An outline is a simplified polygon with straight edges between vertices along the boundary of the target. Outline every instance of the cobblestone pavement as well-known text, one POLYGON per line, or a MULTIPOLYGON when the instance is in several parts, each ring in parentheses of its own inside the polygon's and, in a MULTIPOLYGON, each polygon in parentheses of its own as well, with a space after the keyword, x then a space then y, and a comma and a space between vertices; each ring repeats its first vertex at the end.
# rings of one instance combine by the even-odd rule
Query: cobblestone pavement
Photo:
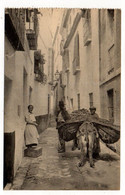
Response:
POLYGON ((80 150, 71 151, 72 141, 66 143, 66 152, 64 153, 58 154, 57 150, 58 144, 58 136, 56 128, 49 128, 40 135, 40 139, 39 144, 42 148, 42 155, 37 158, 24 157, 21 165, 17 172, 16 176, 14 180, 13 185, 11 190, 118 190, 120 185, 119 183, 120 181, 120 163, 119 156, 106 147, 105 145, 101 143, 101 155, 99 160, 95 160, 95 168, 90 168, 88 161, 86 163, 83 167, 78 167, 78 163, 80 159, 80 150))

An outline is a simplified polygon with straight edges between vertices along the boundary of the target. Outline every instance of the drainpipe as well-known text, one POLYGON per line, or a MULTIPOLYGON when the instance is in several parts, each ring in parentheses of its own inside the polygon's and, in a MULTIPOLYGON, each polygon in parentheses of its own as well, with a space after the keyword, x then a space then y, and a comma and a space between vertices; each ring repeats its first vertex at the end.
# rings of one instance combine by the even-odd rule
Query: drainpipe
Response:
MULTIPOLYGON (((99 37, 99 73, 101 73, 101 37, 100 28, 101 30, 100 19, 101 14, 100 11, 101 11, 99 8, 99 10, 98 14, 99 12, 98 16, 99 28, 98 29, 99 33, 98 31, 99 37)), ((99 74, 99 82, 101 79, 101 74, 99 74)))
MULTIPOLYGON (((101 11, 99 8, 98 13, 98 25, 99 23, 98 28, 99 44, 99 92, 100 94, 99 93, 99 97, 101 93, 100 92, 101 92, 100 88, 101 74, 101 23, 100 18, 101 20, 100 16, 101 18, 101 11)), ((101 96, 100 98, 100 102, 99 100, 100 103, 99 110, 101 116, 101 96)))

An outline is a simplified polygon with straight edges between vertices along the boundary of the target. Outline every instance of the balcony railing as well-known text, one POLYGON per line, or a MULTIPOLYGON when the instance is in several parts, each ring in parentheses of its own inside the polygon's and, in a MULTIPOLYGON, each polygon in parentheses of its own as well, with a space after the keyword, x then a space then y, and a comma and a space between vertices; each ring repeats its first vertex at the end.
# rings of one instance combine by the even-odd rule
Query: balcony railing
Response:
POLYGON ((31 31, 27 31, 26 36, 27 34, 27 38, 29 45, 30 50, 36 50, 37 48, 37 38, 35 33, 32 29, 31 31))
POLYGON ((78 72, 80 71, 79 58, 80 57, 75 57, 73 61, 73 73, 74 75, 78 72))
POLYGON ((34 66, 35 80, 43 84, 46 84, 47 80, 47 77, 44 72, 44 66, 45 62, 44 55, 41 54, 41 50, 37 50, 39 51, 35 51, 34 54, 34 66))
POLYGON ((84 41, 84 46, 88 46, 90 44, 91 40, 91 26, 90 19, 85 19, 84 26, 83 24, 84 33, 83 37, 84 41))
POLYGON ((39 71, 39 72, 35 74, 35 80, 41 83, 42 84, 46 84, 47 82, 47 74, 46 76, 43 72, 39 71))
MULTIPOLYGON (((32 11, 33 13, 33 18, 35 18, 31 21, 27 22, 27 27, 28 25, 26 32, 27 37, 29 45, 30 50, 36 50, 37 48, 37 41, 39 29, 38 18, 37 13, 38 15, 38 11, 37 9, 33 9, 32 11)), ((27 10, 30 12, 32 10, 27 10)))
POLYGON ((16 50, 24 50, 24 46, 25 30, 25 9, 6 9, 5 12, 5 32, 8 38, 13 46, 16 50))

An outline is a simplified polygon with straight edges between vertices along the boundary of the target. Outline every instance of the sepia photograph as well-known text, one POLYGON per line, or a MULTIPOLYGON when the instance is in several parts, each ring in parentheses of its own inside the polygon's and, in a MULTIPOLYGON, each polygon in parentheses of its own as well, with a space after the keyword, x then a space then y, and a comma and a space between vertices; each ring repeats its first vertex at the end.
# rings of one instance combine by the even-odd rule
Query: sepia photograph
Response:
POLYGON ((4 10, 4 21, 5 25, 4 38, 4 117, 3 170, 3 190, 90 190, 120 190, 120 154, 121 104, 121 9, 117 8, 84 8, 84 6, 80 8, 6 8, 4 10))

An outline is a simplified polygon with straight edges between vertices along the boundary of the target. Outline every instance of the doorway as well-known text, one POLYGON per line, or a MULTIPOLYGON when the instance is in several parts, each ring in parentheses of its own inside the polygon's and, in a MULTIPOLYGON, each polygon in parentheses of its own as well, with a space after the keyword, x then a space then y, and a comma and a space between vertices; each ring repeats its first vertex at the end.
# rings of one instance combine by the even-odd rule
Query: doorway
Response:
POLYGON ((114 91, 115 90, 111 89, 107 91, 108 99, 108 111, 109 119, 113 124, 114 120, 114 91))

